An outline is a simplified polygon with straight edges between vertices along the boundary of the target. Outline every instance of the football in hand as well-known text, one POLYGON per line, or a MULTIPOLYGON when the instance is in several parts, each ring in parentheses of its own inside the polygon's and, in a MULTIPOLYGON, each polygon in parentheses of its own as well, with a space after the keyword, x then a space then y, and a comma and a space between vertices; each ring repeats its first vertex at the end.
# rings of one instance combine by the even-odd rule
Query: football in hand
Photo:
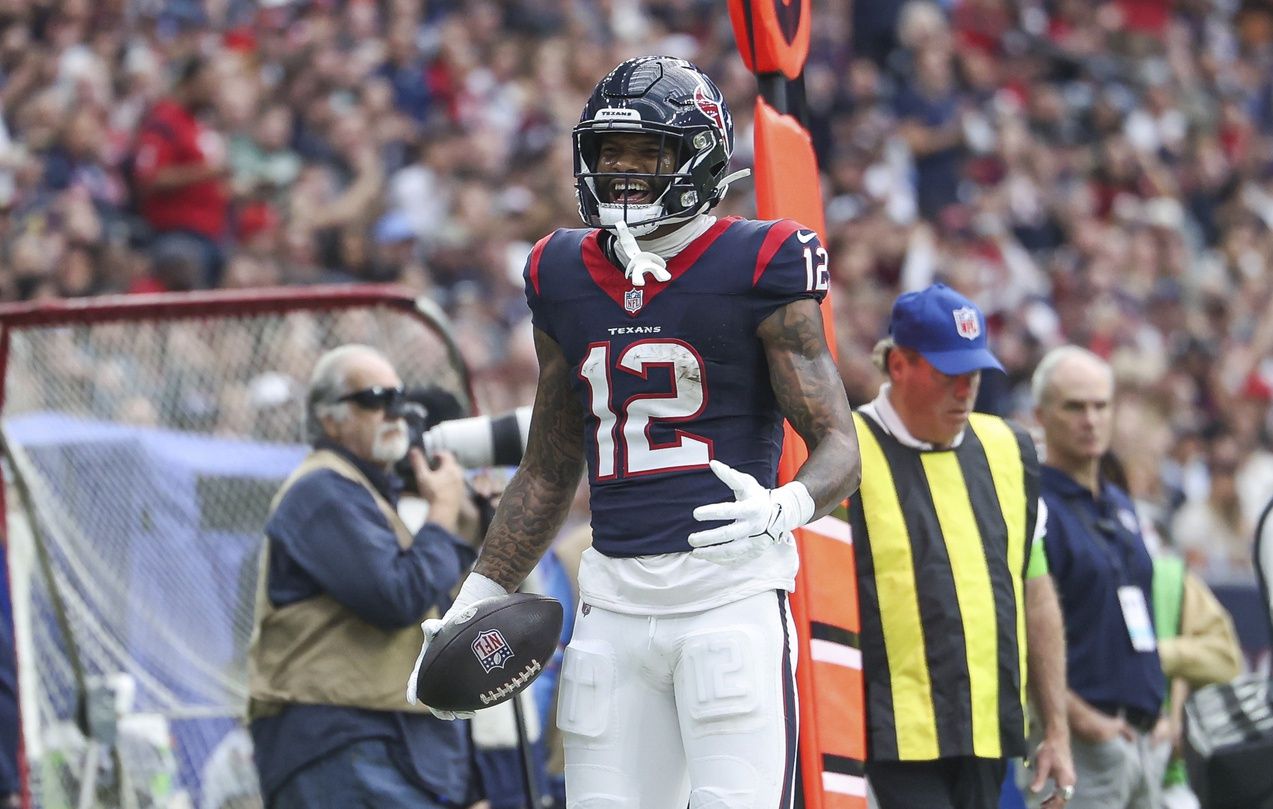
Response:
POLYGON ((563 607, 556 599, 536 594, 516 593, 479 601, 440 631, 429 644, 422 662, 416 684, 416 696, 423 703, 440 710, 469 711, 487 708, 506 701, 527 687, 547 666, 558 645, 563 623, 563 607))

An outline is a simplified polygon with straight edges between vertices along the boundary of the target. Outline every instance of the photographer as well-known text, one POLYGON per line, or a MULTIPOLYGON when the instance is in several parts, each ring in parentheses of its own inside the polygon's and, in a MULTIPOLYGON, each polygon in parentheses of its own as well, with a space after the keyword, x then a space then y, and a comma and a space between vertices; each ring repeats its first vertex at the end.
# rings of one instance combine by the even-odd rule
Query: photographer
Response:
POLYGON ((314 450, 291 475, 275 498, 266 526, 266 545, 261 558, 255 624, 249 659, 251 729, 266 807, 283 809, 318 806, 361 806, 457 809, 470 805, 476 796, 468 723, 446 723, 405 702, 399 673, 409 668, 418 648, 416 625, 450 604, 450 593, 476 557, 473 547, 456 535, 463 510, 471 509, 462 470, 450 452, 438 451, 431 467, 420 448, 409 448, 407 425, 402 416, 404 393, 398 374, 383 356, 367 346, 345 345, 322 355, 312 373, 307 402, 307 425, 314 450), (408 457, 415 491, 429 504, 428 521, 411 532, 394 510, 402 487, 392 469, 408 457))

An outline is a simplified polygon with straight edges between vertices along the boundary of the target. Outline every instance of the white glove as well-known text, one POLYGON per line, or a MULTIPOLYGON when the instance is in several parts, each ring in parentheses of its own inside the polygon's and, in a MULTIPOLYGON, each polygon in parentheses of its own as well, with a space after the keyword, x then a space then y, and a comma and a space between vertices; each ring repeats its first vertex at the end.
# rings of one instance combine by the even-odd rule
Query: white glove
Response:
POLYGON ((652 274, 657 281, 666 282, 671 279, 671 274, 666 268, 666 260, 655 253, 642 251, 624 221, 620 220, 615 224, 616 236, 628 258, 624 276, 629 278, 634 287, 643 287, 645 283, 645 274, 652 274))
POLYGON ((760 485, 753 476, 737 470, 713 459, 709 465, 714 474, 734 492, 736 500, 697 507, 692 514, 698 521, 735 520, 730 524, 692 533, 688 538, 693 556, 720 564, 740 564, 755 558, 773 544, 793 542, 790 531, 807 523, 814 515, 815 505, 805 485, 796 480, 776 489, 768 489, 760 485))
MULTIPOLYGON (((421 625, 424 636, 423 644, 407 683, 406 690, 406 701, 413 705, 417 703, 416 688, 421 666, 429 645, 433 639, 445 626, 460 621, 468 620, 472 615, 472 608, 479 602, 488 598, 508 595, 508 591, 490 578, 474 572, 468 576, 451 606, 441 618, 425 620, 421 625)), ((475 712, 438 710, 430 706, 429 710, 436 717, 444 720, 471 719, 475 712)))

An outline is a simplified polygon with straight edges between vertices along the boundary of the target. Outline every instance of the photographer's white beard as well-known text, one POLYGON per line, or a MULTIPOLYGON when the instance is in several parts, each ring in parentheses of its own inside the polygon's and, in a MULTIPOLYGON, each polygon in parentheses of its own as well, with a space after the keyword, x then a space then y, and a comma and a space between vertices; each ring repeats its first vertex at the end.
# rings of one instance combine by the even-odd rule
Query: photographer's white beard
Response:
POLYGON ((393 465, 406 456, 409 449, 409 440, 405 421, 400 419, 380 425, 374 440, 371 452, 374 461, 386 465, 393 465))

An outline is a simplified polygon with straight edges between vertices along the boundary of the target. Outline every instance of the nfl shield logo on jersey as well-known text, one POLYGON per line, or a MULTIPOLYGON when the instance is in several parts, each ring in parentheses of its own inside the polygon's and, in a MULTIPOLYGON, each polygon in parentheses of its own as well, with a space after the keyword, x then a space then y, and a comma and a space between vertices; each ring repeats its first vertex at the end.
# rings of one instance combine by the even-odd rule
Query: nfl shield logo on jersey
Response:
POLYGON ((502 668, 512 657, 514 653, 502 635, 498 630, 487 630, 480 633, 472 644, 472 649, 487 674, 496 668, 502 668))
POLYGON ((981 333, 980 325, 976 310, 970 307, 962 307, 953 311, 953 315, 957 331, 960 336, 968 340, 975 340, 981 333))
POLYGON ((624 306, 625 310, 631 313, 637 313, 643 306, 643 289, 633 289, 626 292, 624 296, 624 306))

